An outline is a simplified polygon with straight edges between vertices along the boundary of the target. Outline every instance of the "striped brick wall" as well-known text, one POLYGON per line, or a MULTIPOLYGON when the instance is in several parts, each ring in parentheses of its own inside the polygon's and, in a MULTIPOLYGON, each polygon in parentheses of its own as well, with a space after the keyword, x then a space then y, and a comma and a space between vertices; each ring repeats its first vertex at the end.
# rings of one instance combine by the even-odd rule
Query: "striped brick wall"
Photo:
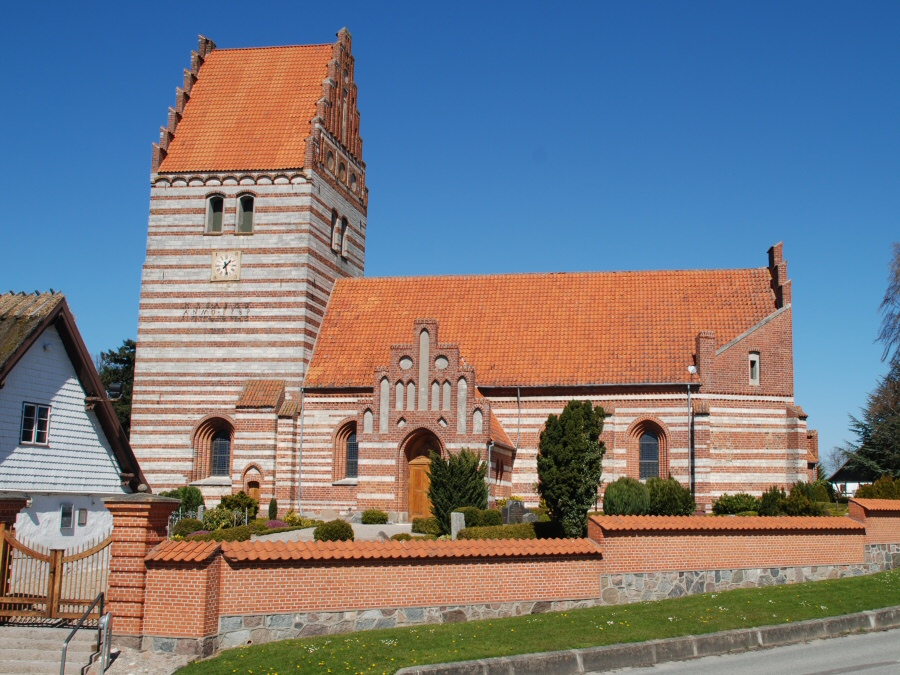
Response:
MULTIPOLYGON (((152 186, 147 251, 142 278, 131 444, 154 490, 186 484, 193 475, 192 431, 205 416, 222 416, 232 421, 237 398, 247 379, 284 379, 289 397, 298 394, 335 278, 363 275, 366 229, 364 202, 341 189, 330 179, 309 171, 291 173, 207 174, 196 176, 155 175, 152 186), (212 256, 214 251, 241 251, 240 280, 211 282, 212 256), (251 235, 235 234, 237 196, 246 193, 255 195, 254 231, 251 235), (206 234, 206 200, 211 193, 225 196, 223 234, 206 234), (332 250, 332 213, 348 219, 347 246, 338 251, 332 250)), ((263 439, 236 436, 233 481, 239 485, 245 465, 263 439)))

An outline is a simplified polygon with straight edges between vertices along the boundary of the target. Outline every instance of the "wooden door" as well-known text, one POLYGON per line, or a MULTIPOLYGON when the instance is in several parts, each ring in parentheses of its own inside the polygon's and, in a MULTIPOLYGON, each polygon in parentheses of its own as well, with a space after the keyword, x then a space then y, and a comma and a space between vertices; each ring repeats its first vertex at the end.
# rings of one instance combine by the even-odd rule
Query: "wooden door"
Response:
POLYGON ((430 465, 430 459, 425 456, 420 456, 409 462, 409 487, 408 504, 410 520, 414 518, 431 517, 431 503, 428 497, 428 491, 430 484, 428 473, 430 465))
POLYGON ((258 502, 259 502, 260 496, 260 486, 258 481, 249 481, 247 485, 247 495, 258 502))

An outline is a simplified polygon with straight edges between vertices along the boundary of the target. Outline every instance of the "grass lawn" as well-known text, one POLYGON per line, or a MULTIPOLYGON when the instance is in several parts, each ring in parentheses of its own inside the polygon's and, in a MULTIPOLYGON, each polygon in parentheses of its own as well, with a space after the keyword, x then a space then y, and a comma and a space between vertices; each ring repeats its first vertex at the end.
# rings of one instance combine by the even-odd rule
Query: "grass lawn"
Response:
POLYGON ((900 570, 866 576, 830 581, 705 594, 662 601, 602 607, 458 624, 428 625, 291 640, 228 650, 211 659, 191 664, 178 671, 178 675, 238 674, 242 675, 341 674, 390 675, 401 667, 640 641, 799 621, 900 605, 900 570))

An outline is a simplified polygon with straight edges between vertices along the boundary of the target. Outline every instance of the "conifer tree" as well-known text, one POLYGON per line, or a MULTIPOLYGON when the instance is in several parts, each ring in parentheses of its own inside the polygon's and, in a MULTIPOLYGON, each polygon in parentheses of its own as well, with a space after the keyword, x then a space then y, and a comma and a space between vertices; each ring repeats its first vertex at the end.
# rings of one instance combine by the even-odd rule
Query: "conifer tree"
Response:
POLYGON ((605 446, 598 440, 602 431, 605 413, 601 407, 594 408, 589 401, 570 401, 560 416, 550 415, 540 438, 538 459, 538 491, 546 503, 551 519, 558 524, 566 537, 580 537, 586 535, 587 523, 587 513, 595 502, 602 472, 602 459, 605 453, 605 446))
POLYGON ((446 460, 436 453, 432 453, 429 470, 430 482, 428 495, 432 505, 432 514, 438 521, 443 533, 450 533, 450 515, 454 510, 468 506, 485 509, 488 502, 488 488, 485 480, 487 469, 486 463, 480 461, 478 454, 464 447, 459 453, 450 453, 446 460))

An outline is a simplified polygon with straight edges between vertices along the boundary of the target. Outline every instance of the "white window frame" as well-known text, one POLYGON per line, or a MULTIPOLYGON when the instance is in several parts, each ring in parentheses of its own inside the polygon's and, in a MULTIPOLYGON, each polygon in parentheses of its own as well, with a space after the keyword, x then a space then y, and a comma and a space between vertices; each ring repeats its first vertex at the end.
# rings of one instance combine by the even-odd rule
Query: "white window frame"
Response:
POLYGON ((752 386, 759 386, 760 382, 760 373, 761 369, 759 352, 750 352, 748 360, 748 372, 749 384, 752 386))
POLYGON ((60 506, 60 529, 67 530, 74 529, 74 522, 75 524, 74 516, 75 516, 73 503, 62 503, 60 506))
POLYGON ((27 402, 23 402, 19 441, 23 444, 30 445, 48 446, 50 434, 50 420, 51 406, 49 405, 27 402), (31 426, 26 439, 26 419, 29 406, 33 411, 31 417, 31 426), (40 432, 43 431, 44 439, 43 441, 36 440, 40 432), (46 410, 46 415, 42 418, 40 414, 42 410, 46 410), (44 421, 43 430, 40 429, 40 421, 44 421))

